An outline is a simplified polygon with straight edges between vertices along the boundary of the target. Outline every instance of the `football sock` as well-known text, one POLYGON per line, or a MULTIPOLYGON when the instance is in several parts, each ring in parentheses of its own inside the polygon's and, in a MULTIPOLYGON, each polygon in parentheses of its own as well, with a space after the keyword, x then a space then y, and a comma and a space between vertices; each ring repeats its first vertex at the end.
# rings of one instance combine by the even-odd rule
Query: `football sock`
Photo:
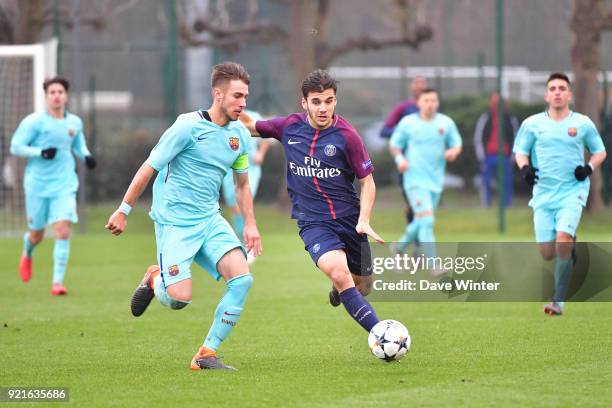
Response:
POLYGON ((562 307, 566 297, 568 288, 571 280, 572 271, 573 267, 571 258, 564 259, 557 257, 555 264, 554 276, 555 280, 555 292, 553 297, 553 301, 557 303, 562 307))
POLYGON ((372 307, 368 302, 355 287, 347 289, 340 293, 340 297, 344 306, 347 311, 356 322, 362 326, 368 333, 374 325, 379 322, 379 320, 372 307))
POLYGON ((36 244, 34 244, 30 241, 29 236, 29 232, 24 233, 23 244, 23 250, 27 257, 31 259, 33 251, 36 246, 36 244))
POLYGON ((163 279, 160 273, 155 276, 153 283, 153 287, 155 295, 161 304, 174 310, 178 310, 183 308, 192 302, 190 301, 183 301, 174 299, 167 293, 163 279))
POLYGON ((53 254, 54 261, 53 280, 53 284, 59 284, 63 283, 70 252, 70 240, 66 239, 65 240, 57 239, 56 238, 55 242, 53 254))
POLYGON ((420 223, 420 219, 415 219, 406 226, 404 234, 399 238, 398 245, 398 252, 404 252, 409 244, 413 242, 417 237, 419 231, 420 223))
POLYGON ((423 251, 426 257, 436 257, 435 238, 433 230, 434 222, 434 217, 435 216, 431 215, 420 218, 419 228, 418 233, 418 239, 421 244, 423 248, 423 251))
POLYGON ((239 213, 237 214, 233 214, 233 216, 232 220, 234 229, 240 241, 243 241, 244 219, 243 215, 239 213))
POLYGON ((240 317, 248 292, 252 285, 253 276, 249 273, 234 277, 226 282, 227 290, 216 308, 213 322, 204 342, 203 346, 214 351, 216 351, 220 345, 229 334, 232 329, 237 323, 240 317))

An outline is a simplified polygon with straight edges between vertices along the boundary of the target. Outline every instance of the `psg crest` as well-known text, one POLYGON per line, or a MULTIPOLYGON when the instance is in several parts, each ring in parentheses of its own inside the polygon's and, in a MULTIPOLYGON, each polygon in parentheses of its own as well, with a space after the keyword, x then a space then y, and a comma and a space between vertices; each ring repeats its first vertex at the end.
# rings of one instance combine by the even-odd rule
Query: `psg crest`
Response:
POLYGON ((329 144, 325 146, 324 151, 327 156, 334 156, 336 152, 336 148, 333 144, 329 144))
POLYGON ((571 137, 575 137, 577 134, 577 128, 573 127, 568 129, 568 135, 571 137))
POLYGON ((233 136, 229 138, 229 145, 231 148, 231 149, 235 151, 238 150, 240 144, 239 143, 239 138, 233 136))

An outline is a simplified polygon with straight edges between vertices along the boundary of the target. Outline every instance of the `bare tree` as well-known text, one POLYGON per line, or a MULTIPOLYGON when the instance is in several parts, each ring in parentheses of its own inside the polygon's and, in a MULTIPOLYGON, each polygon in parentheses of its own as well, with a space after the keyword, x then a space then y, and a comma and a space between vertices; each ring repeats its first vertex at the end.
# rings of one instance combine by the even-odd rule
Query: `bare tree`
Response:
MULTIPOLYGON (((606 8, 604 0, 574 0, 571 24, 571 28, 574 33, 574 41, 571 51, 571 57, 575 75, 574 98, 576 109, 590 117, 599 129, 600 125, 599 114, 601 97, 597 77, 601 67, 601 35, 603 30, 612 30, 612 10, 606 8)), ((602 180, 601 173, 598 169, 592 176, 589 197, 589 208, 593 211, 598 211, 604 208, 604 204, 601 193, 602 187, 602 180)))
MULTIPOLYGON (((46 26, 57 22, 67 29, 72 29, 76 17, 75 12, 72 8, 72 2, 66 1, 57 2, 57 9, 55 2, 50 0, 0 0, 0 44, 24 44, 33 43, 40 40, 39 35, 46 26)), ((90 26, 98 31, 104 30, 112 18, 130 9, 141 0, 125 0, 115 6, 111 6, 111 0, 100 0, 93 2, 87 2, 87 7, 81 7, 79 18, 82 25, 90 26)))

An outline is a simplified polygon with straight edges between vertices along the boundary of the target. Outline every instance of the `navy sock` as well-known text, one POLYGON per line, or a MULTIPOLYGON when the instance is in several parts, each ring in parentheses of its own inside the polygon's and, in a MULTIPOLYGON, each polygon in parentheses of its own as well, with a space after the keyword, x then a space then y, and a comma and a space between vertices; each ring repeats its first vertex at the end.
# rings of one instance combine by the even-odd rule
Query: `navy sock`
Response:
POLYGON ((340 293, 340 297, 344 306, 347 311, 356 322, 362 326, 368 333, 374 325, 379 322, 379 320, 370 304, 365 299, 357 289, 356 287, 352 287, 340 293))

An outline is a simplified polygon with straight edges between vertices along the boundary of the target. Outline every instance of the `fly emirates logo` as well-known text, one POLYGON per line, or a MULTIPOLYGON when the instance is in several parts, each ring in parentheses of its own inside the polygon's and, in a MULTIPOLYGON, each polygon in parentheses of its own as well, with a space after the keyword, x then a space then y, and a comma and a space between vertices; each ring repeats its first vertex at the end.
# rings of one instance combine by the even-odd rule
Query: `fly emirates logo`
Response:
POLYGON ((331 167, 321 168, 321 161, 312 157, 308 156, 304 158, 304 166, 300 166, 293 162, 289 162, 289 166, 291 171, 294 175, 306 177, 314 177, 320 179, 324 179, 329 178, 336 177, 341 175, 341 170, 337 168, 331 167))

